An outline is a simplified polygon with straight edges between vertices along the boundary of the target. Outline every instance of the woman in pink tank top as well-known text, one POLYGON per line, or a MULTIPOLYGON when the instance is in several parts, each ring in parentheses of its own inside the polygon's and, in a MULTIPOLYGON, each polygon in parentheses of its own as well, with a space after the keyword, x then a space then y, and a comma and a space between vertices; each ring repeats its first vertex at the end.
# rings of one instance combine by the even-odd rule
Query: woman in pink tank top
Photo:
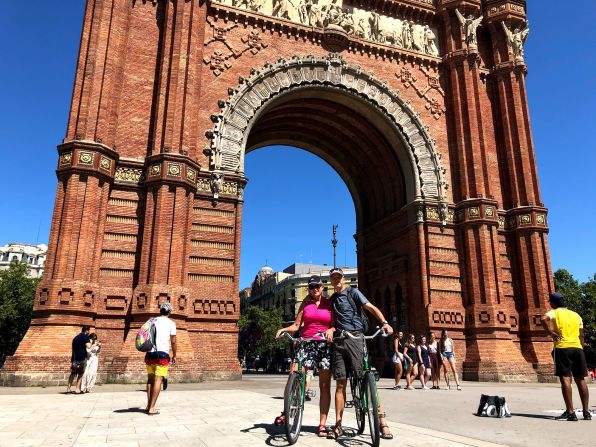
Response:
MULTIPOLYGON (((326 424, 331 398, 330 392, 331 382, 331 349, 329 344, 325 341, 324 336, 319 336, 319 332, 323 333, 331 326, 332 314, 332 304, 323 294, 323 285, 319 276, 311 276, 308 282, 309 294, 302 302, 293 324, 277 331, 276 338, 280 337, 283 332, 296 333, 302 325, 301 337, 306 338, 314 338, 316 339, 301 344, 300 351, 295 353, 294 360, 290 371, 290 375, 297 369, 298 354, 304 358, 303 364, 306 369, 311 370, 318 367, 319 373, 320 403, 320 423, 317 434, 321 437, 326 437, 326 424)), ((286 419, 283 411, 275 420, 275 425, 282 425, 286 419)))

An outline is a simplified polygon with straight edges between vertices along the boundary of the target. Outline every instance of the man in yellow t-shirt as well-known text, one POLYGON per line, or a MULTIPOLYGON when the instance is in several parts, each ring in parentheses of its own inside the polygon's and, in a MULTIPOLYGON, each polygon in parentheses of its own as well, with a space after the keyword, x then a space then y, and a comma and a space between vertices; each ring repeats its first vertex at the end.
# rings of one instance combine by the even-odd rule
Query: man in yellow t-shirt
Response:
POLYGON ((584 378, 587 372, 587 367, 583 347, 584 342, 583 323, 581 317, 576 313, 566 308, 564 304, 564 298, 559 292, 550 294, 549 302, 552 309, 545 314, 541 320, 543 327, 553 339, 554 343, 553 355, 555 366, 555 375, 559 377, 566 409, 562 415, 556 418, 557 420, 577 421, 572 399, 571 376, 575 381, 581 398, 583 410, 583 418, 591 421, 591 414, 589 408, 589 391, 584 378))

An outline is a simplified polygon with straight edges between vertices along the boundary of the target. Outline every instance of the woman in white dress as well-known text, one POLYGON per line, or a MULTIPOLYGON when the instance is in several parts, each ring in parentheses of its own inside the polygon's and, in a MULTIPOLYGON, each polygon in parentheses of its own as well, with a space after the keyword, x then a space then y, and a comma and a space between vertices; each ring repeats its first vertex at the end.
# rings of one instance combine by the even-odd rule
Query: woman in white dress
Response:
POLYGON ((95 384, 97 376, 98 364, 98 354, 101 348, 101 343, 97 339, 97 335, 94 333, 92 333, 88 336, 91 340, 91 347, 87 349, 87 361, 86 365, 85 372, 82 379, 81 390, 86 393, 90 393, 95 384))

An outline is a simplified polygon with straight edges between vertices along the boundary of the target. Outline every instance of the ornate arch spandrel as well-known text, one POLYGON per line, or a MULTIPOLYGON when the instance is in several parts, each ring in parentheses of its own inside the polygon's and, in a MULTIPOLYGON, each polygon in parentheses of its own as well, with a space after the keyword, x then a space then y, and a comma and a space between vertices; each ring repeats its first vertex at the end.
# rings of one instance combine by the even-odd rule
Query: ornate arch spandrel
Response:
POLYGON ((218 102, 222 113, 211 116, 215 127, 205 133, 211 141, 206 153, 210 154, 210 167, 212 171, 234 174, 243 174, 246 143, 252 127, 267 104, 274 98, 293 89, 309 86, 324 86, 356 96, 381 112, 391 123, 404 144, 409 150, 410 167, 415 181, 415 193, 408 201, 421 200, 445 204, 448 185, 444 179, 445 170, 440 164, 441 154, 435 149, 435 141, 430 137, 428 128, 421 123, 419 114, 412 109, 410 102, 402 99, 396 91, 358 66, 349 64, 339 55, 331 54, 325 57, 305 56, 293 56, 290 60, 280 59, 275 64, 267 63, 262 70, 252 69, 249 78, 240 77, 237 89, 228 88, 229 98, 218 102))

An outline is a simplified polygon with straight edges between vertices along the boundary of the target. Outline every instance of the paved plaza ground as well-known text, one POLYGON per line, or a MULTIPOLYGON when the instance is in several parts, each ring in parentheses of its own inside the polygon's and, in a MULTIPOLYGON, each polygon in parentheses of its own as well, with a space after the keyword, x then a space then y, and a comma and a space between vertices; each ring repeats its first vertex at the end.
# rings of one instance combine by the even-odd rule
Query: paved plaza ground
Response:
MULTIPOLYGON (((237 382, 214 382, 198 384, 171 384, 168 390, 160 395, 158 405, 162 414, 151 416, 144 415, 145 396, 142 385, 105 385, 96 387, 95 393, 80 396, 63 394, 63 388, 0 388, 0 447, 37 446, 153 446, 158 445, 247 447, 287 445, 282 428, 273 426, 273 419, 281 411, 284 376, 252 374, 237 382)), ((395 437, 393 441, 381 441, 381 446, 435 446, 439 447, 468 446, 488 447, 498 445, 521 446, 593 446, 596 438, 596 421, 560 422, 551 419, 562 411, 562 398, 557 384, 522 384, 464 383, 463 390, 416 391, 395 391, 390 389, 393 381, 382 378, 379 384, 381 399, 395 437), (474 415, 481 393, 504 395, 514 416, 509 419, 478 418, 474 415)), ((305 446, 335 446, 334 441, 316 438, 315 432, 318 421, 318 395, 306 407, 303 433, 297 444, 305 446)), ((348 430, 348 435, 337 443, 344 447, 370 446, 370 437, 355 435, 354 430, 348 430)), ((347 408, 344 426, 355 427, 354 411, 347 408)), ((596 405, 596 386, 591 386, 592 402, 596 405)), ((579 406, 579 397, 574 395, 576 406, 579 406)), ((333 409, 329 417, 333 421, 333 409)))

